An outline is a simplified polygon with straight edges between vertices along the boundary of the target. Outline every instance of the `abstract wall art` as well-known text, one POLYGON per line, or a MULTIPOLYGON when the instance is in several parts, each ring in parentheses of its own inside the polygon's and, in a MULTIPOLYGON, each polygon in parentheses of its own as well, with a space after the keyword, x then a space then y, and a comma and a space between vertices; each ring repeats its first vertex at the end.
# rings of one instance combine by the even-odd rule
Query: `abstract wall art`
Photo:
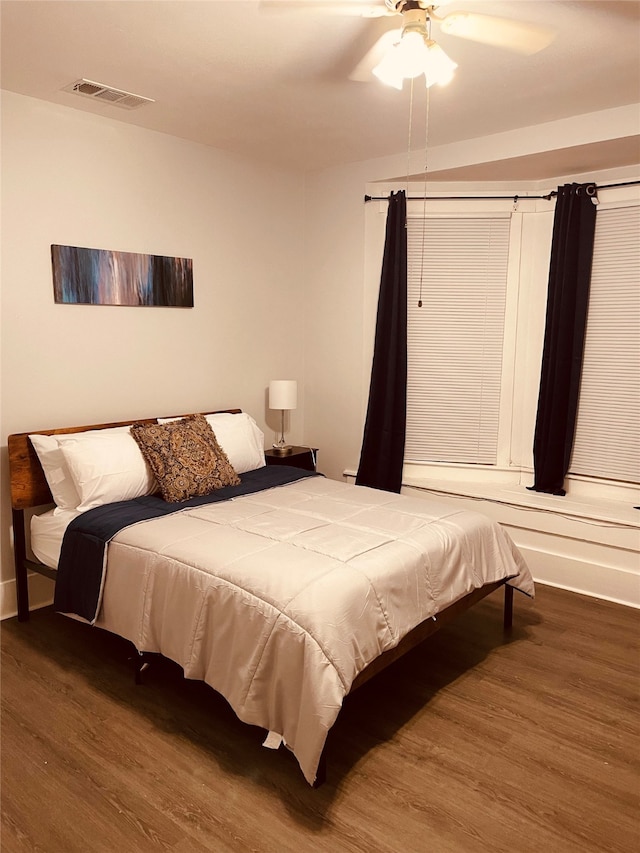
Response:
POLYGON ((55 303, 134 306, 193 307, 193 276, 191 259, 58 245, 51 245, 54 292, 55 303))

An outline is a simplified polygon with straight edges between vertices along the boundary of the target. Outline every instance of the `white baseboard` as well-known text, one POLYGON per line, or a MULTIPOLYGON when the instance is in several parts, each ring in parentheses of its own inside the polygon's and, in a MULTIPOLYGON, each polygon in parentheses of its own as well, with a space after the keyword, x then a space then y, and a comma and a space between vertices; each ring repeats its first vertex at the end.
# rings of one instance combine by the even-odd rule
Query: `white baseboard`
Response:
MULTIPOLYGON (((29 574, 28 580, 30 611, 53 604, 54 581, 37 574, 29 574)), ((16 583, 14 578, 0 583, 0 621, 17 615, 16 583)))
POLYGON ((530 569, 536 583, 557 587, 570 591, 640 609, 640 575, 620 568, 596 564, 540 549, 534 549, 520 545, 519 547, 530 569))

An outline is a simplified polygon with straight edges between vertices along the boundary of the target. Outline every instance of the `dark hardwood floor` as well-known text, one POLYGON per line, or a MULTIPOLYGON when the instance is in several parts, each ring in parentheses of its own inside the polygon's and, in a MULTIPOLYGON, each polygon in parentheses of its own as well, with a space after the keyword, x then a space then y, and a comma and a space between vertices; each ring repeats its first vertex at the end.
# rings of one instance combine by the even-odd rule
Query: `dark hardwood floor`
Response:
POLYGON ((328 782, 316 791, 307 786, 292 755, 261 748, 264 732, 240 723, 224 700, 203 683, 185 681, 176 665, 158 657, 139 686, 135 686, 128 642, 45 610, 33 613, 29 624, 10 619, 2 624, 2 734, 1 755, 2 853, 142 853, 148 851, 247 853, 500 853, 628 853, 640 849, 640 757, 638 611, 540 585, 535 603, 516 593, 513 632, 508 642, 502 638, 501 593, 492 596, 348 698, 328 745, 328 782))

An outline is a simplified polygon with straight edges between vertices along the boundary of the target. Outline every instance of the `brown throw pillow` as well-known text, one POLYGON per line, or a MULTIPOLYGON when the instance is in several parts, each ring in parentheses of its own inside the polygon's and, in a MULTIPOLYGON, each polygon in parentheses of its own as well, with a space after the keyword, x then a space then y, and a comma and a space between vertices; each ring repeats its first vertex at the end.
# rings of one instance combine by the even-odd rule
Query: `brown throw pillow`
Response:
POLYGON ((210 425, 203 415, 198 414, 179 420, 163 424, 134 424, 131 428, 131 434, 138 444, 145 459, 158 481, 163 498, 168 502, 180 502, 195 496, 205 495, 225 486, 238 485, 241 481, 225 453, 220 446, 210 425))

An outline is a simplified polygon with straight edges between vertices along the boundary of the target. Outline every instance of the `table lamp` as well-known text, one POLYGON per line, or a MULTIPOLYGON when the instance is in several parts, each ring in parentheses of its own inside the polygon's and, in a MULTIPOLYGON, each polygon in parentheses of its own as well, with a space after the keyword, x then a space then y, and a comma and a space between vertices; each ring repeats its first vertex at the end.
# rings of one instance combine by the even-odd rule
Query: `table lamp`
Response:
POLYGON ((272 380, 269 385, 269 408, 281 410, 281 436, 277 443, 273 445, 275 452, 284 455, 291 453, 292 447, 286 443, 284 432, 284 418, 286 410, 294 410, 297 406, 297 382, 294 380, 272 380))

